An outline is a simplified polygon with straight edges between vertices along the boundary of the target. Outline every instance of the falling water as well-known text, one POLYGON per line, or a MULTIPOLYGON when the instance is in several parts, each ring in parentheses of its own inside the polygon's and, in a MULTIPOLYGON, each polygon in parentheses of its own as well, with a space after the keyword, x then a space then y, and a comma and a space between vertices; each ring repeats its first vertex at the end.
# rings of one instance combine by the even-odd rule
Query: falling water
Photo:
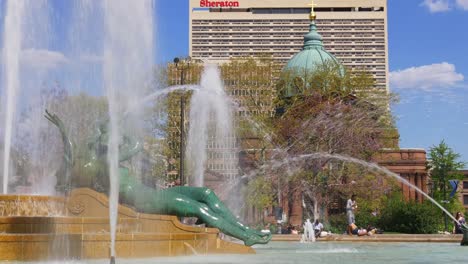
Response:
POLYGON ((11 146, 13 129, 13 123, 15 114, 17 93, 19 92, 20 84, 19 76, 20 62, 20 57, 22 38, 22 20, 24 9, 24 1, 7 1, 4 31, 3 59, 3 63, 5 71, 6 103, 6 110, 4 126, 4 141, 3 164, 3 193, 8 194, 8 184, 11 146))
MULTIPOLYGON (((105 31, 103 75, 109 107, 110 127, 110 134, 108 144, 108 158, 110 177, 109 207, 111 238, 111 258, 116 256, 115 248, 119 187, 119 142, 122 133, 138 134, 138 131, 128 131, 131 126, 127 124, 126 128, 120 127, 123 116, 123 110, 137 103, 142 97, 144 73, 150 72, 153 56, 153 12, 152 1, 104 0, 105 31)), ((133 111, 126 121, 139 122, 139 111, 133 111)))
POLYGON ((315 235, 313 226, 309 219, 307 219, 303 226, 304 232, 302 235, 301 239, 301 243, 314 242, 315 242, 315 235))
POLYGON ((232 161, 237 159, 228 158, 236 153, 232 147, 235 136, 233 127, 231 103, 228 97, 225 93, 219 70, 216 65, 206 65, 201 78, 200 89, 194 91, 190 105, 190 115, 189 120, 190 126, 188 135, 186 155, 191 165, 193 184, 196 186, 204 186, 204 177, 205 163, 207 159, 207 142, 212 141, 217 148, 221 148, 224 166, 230 168, 234 167, 232 161), (211 134, 212 139, 208 138, 211 134))

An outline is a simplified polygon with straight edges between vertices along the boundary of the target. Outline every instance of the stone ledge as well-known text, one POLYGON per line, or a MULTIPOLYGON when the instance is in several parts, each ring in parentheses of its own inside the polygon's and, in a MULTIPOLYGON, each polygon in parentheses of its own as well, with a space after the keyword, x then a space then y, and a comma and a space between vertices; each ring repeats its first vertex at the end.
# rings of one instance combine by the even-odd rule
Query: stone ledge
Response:
MULTIPOLYGON (((110 234, 80 234, 62 235, 40 234, 0 234, 0 260, 5 261, 47 260, 54 259, 102 259, 109 258, 110 234)), ((254 254, 255 252, 252 248, 239 244, 228 242, 220 239, 214 234, 154 234, 144 233, 142 234, 117 234, 116 241, 116 249, 118 257, 129 258, 135 258, 190 255, 197 254, 254 254)))
MULTIPOLYGON (((330 241, 357 242, 427 242, 450 243, 459 243, 462 239, 462 235, 456 235, 420 234, 377 234, 372 236, 360 236, 360 237, 353 235, 354 236, 344 235, 333 235, 317 239, 317 242, 324 241, 330 241)), ((302 235, 273 235, 272 241, 284 241, 299 242, 302 235)))

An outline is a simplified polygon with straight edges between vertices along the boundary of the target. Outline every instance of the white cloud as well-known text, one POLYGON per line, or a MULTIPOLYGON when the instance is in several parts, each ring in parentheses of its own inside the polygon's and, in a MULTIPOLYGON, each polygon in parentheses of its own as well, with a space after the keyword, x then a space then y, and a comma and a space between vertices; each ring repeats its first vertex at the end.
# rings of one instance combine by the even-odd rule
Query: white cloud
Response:
POLYGON ((86 63, 98 63, 102 62, 103 58, 103 57, 98 55, 92 54, 81 54, 79 58, 81 62, 86 63))
POLYGON ((43 49, 28 49, 22 51, 21 56, 21 61, 25 66, 30 67, 35 69, 39 69, 43 70, 56 68, 62 64, 68 63, 68 59, 61 53, 56 51, 52 51, 43 49))
POLYGON ((457 8, 468 11, 468 0, 424 0, 421 4, 421 6, 427 7, 431 13, 444 12, 452 10, 452 7, 456 6, 457 8))
POLYGON ((461 84, 464 79, 464 75, 457 73, 454 65, 446 62, 408 68, 407 69, 394 71, 390 73, 390 84, 392 88, 408 88, 421 89, 444 88, 454 87, 461 84))
MULTIPOLYGON (((431 13, 444 12, 451 10, 450 5, 448 0, 425 0, 420 4, 423 6, 427 7, 431 13)), ((460 1, 467 1, 465 0, 457 0, 460 1)))
POLYGON ((468 11, 468 0, 456 0, 457 7, 461 8, 468 11))

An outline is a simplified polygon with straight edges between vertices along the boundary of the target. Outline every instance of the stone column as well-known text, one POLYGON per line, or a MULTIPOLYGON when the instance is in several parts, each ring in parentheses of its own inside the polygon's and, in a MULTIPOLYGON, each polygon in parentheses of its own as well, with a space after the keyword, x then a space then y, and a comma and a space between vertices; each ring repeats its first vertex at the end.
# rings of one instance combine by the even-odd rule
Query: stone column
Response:
MULTIPOLYGON (((416 176, 417 178, 417 174, 412 173, 408 175, 409 181, 411 184, 416 185, 415 178, 416 176)), ((416 192, 414 188, 410 187, 409 192, 410 200, 415 200, 416 198, 415 192, 416 194, 416 192)))

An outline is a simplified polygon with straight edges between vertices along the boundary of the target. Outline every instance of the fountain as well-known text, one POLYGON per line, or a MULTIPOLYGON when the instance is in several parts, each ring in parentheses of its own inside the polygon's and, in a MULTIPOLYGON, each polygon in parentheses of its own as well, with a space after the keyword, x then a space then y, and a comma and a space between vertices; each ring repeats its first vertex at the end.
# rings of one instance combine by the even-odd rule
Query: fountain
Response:
MULTIPOLYGON (((3 172, 3 187, 4 195, 0 197, 0 247, 6 249, 0 255, 1 260, 37 260, 54 258, 63 259, 75 259, 110 258, 113 263, 117 257, 141 258, 146 257, 225 253, 254 253, 251 245, 268 243, 272 236, 257 232, 244 225, 230 212, 210 189, 204 188, 203 170, 206 159, 206 145, 210 119, 214 112, 216 141, 232 136, 232 118, 217 67, 207 66, 201 84, 196 86, 177 86, 164 89, 145 97, 144 78, 140 72, 149 72, 153 60, 152 1, 140 1, 136 4, 128 1, 115 1, 105 0, 96 4, 92 1, 83 1, 85 8, 101 10, 104 37, 101 44, 102 52, 98 59, 101 67, 99 71, 108 108, 108 119, 89 126, 98 129, 91 139, 80 146, 86 148, 87 159, 81 164, 76 163, 73 155, 77 152, 71 138, 73 124, 63 123, 58 114, 47 112, 46 117, 61 131, 64 171, 58 171, 57 192, 67 194, 63 197, 16 194, 8 194, 10 154, 15 122, 16 95, 21 87, 19 66, 22 36, 21 19, 28 6, 21 1, 9 0, 7 4, 4 35, 3 59, 6 71, 5 78, 5 109, 3 172), (143 148, 140 139, 143 135, 139 105, 156 99, 175 90, 195 90, 192 102, 188 152, 198 187, 183 186, 160 190, 145 186, 129 167, 132 159, 137 159, 143 148), (209 227, 189 226, 180 223, 177 217, 198 217, 209 227), (242 240, 245 245, 225 241, 219 238, 220 231, 242 240)), ((314 153, 272 162, 263 166, 288 166, 288 174, 292 174, 292 163, 301 160, 319 158, 334 158, 356 163, 398 179, 430 199, 426 194, 397 175, 375 165, 344 156, 321 153, 314 153)), ((314 241, 314 232, 311 222, 306 220, 304 241, 314 241)), ((464 235, 461 244, 468 245, 468 228, 463 225, 464 235)), ((288 154, 284 149, 278 153, 288 154)))
MULTIPOLYGON (((27 1, 6 1, 6 9, 2 63, 5 67, 5 86, 3 100, 6 106, 4 122, 3 189, 5 195, 0 197, 0 229, 2 233, 1 247, 9 250, 0 254, 1 260, 24 260, 110 258, 113 263, 117 257, 141 257, 217 253, 253 253, 250 244, 267 243, 270 237, 259 234, 243 225, 230 213, 210 190, 205 188, 182 187, 157 191, 144 185, 130 173, 128 166, 130 158, 137 159, 143 145, 135 138, 141 138, 145 133, 140 130, 142 109, 139 105, 175 90, 195 88, 189 86, 168 88, 144 98, 148 88, 144 82, 146 73, 150 73, 153 62, 153 1, 140 1, 136 4, 128 1, 84 1, 73 5, 71 27, 70 37, 71 54, 65 60, 76 60, 68 66, 79 73, 83 70, 81 59, 91 60, 100 66, 91 73, 94 85, 102 84, 108 108, 104 120, 90 124, 71 124, 63 121, 54 113, 46 112, 46 118, 58 128, 62 139, 59 153, 63 152, 61 168, 54 173, 49 171, 48 176, 57 175, 56 183, 49 183, 62 197, 19 194, 7 195, 11 182, 10 154, 16 124, 15 117, 18 92, 26 85, 20 81, 28 79, 27 72, 22 77, 19 70, 23 36, 24 14, 33 13, 31 9, 34 4, 27 1), (75 145, 77 139, 67 137, 81 133, 82 125, 98 129, 98 133, 85 145, 75 145), (186 216, 198 216, 210 227, 195 227, 181 224, 175 215, 186 216), (226 233, 243 240, 247 246, 222 240, 218 236, 220 230, 213 227, 218 227, 226 233), (91 34, 95 28, 101 29, 102 35, 92 41, 82 36, 84 32, 91 34), (82 154, 83 148, 86 155, 91 158, 84 163, 76 162, 75 158, 82 154), (88 42, 96 46, 97 55, 89 54, 88 42), (93 17, 93 23, 79 20, 93 17), (119 204, 119 200, 127 205, 119 204)), ((32 114, 34 120, 29 128, 37 141, 31 142, 30 148, 37 144, 46 147, 51 153, 56 147, 36 133, 46 119, 32 114)), ((45 10, 37 13, 38 18, 47 17, 49 10, 54 8, 54 4, 46 1, 35 1, 45 10)), ((225 112, 221 118, 224 123, 230 113, 225 112)), ((38 41, 32 34, 27 41, 38 41)), ((225 134, 224 124, 218 132, 225 134)), ((27 104, 22 111, 33 108, 27 104)), ((48 74, 50 69, 44 69, 44 76, 48 74)), ((46 158, 36 155, 38 161, 46 158)), ((45 35, 53 33, 49 28, 45 35)), ((80 84, 86 77, 80 76, 80 84)), ((40 105, 41 111, 48 105, 40 105)), ((89 135, 79 135, 84 138, 89 135)))
MULTIPOLYGON (((162 190, 155 190, 140 183, 122 163, 141 151, 141 143, 124 133, 125 142, 119 142, 118 191, 123 202, 136 208, 139 212, 122 205, 117 205, 114 244, 121 249, 109 252, 105 249, 110 230, 106 224, 112 212, 104 209, 110 204, 106 196, 90 189, 82 188, 74 189, 67 198, 62 198, 20 195, 1 196, 2 210, 1 226, 6 239, 1 242, 10 247, 14 254, 0 256, 7 260, 13 259, 30 260, 48 258, 57 248, 52 248, 54 239, 65 236, 68 241, 55 257, 64 258, 101 258, 110 255, 112 263, 116 256, 127 257, 157 256, 202 253, 252 253, 250 248, 220 240, 217 229, 183 226, 174 215, 185 216, 196 216, 212 226, 220 228, 225 233, 243 240, 247 246, 257 243, 267 243, 271 237, 251 231, 239 222, 209 189, 194 187, 178 187, 162 190), (29 251, 25 253, 20 249, 26 245, 30 247, 43 247, 43 251, 29 251), (168 215, 150 215, 141 212, 170 214, 168 215), (17 240, 19 248, 10 243, 17 240)), ((89 142, 90 159, 83 170, 92 179, 90 187, 106 190, 109 182, 107 173, 102 174, 101 168, 105 168, 107 152, 100 152, 107 144, 107 124, 100 125, 99 135, 92 137, 93 141, 89 142)), ((46 118, 59 128, 64 143, 69 142, 65 125, 57 115, 46 111, 46 118)), ((72 174, 70 180, 73 188, 73 184, 80 184, 79 175, 72 174)), ((73 150, 64 152, 64 161, 71 158, 73 150)), ((64 164, 70 170, 75 162, 69 162, 64 164)))
MULTIPOLYGON (((193 178, 193 186, 204 186, 204 181, 203 177, 205 169, 205 164, 207 157, 207 145, 210 135, 214 144, 223 150, 222 155, 229 154, 235 154, 238 152, 229 148, 229 141, 235 137, 233 126, 231 104, 224 90, 219 70, 216 65, 207 65, 201 77, 200 89, 195 90, 191 100, 190 117, 190 127, 188 135, 187 150, 187 157, 190 161, 193 178)), ((233 165, 237 168, 237 164, 227 164, 226 159, 222 162, 226 165, 233 165)))
POLYGON ((301 243, 314 242, 315 242, 315 235, 313 226, 309 219, 307 219, 303 226, 304 231, 301 238, 301 243))

